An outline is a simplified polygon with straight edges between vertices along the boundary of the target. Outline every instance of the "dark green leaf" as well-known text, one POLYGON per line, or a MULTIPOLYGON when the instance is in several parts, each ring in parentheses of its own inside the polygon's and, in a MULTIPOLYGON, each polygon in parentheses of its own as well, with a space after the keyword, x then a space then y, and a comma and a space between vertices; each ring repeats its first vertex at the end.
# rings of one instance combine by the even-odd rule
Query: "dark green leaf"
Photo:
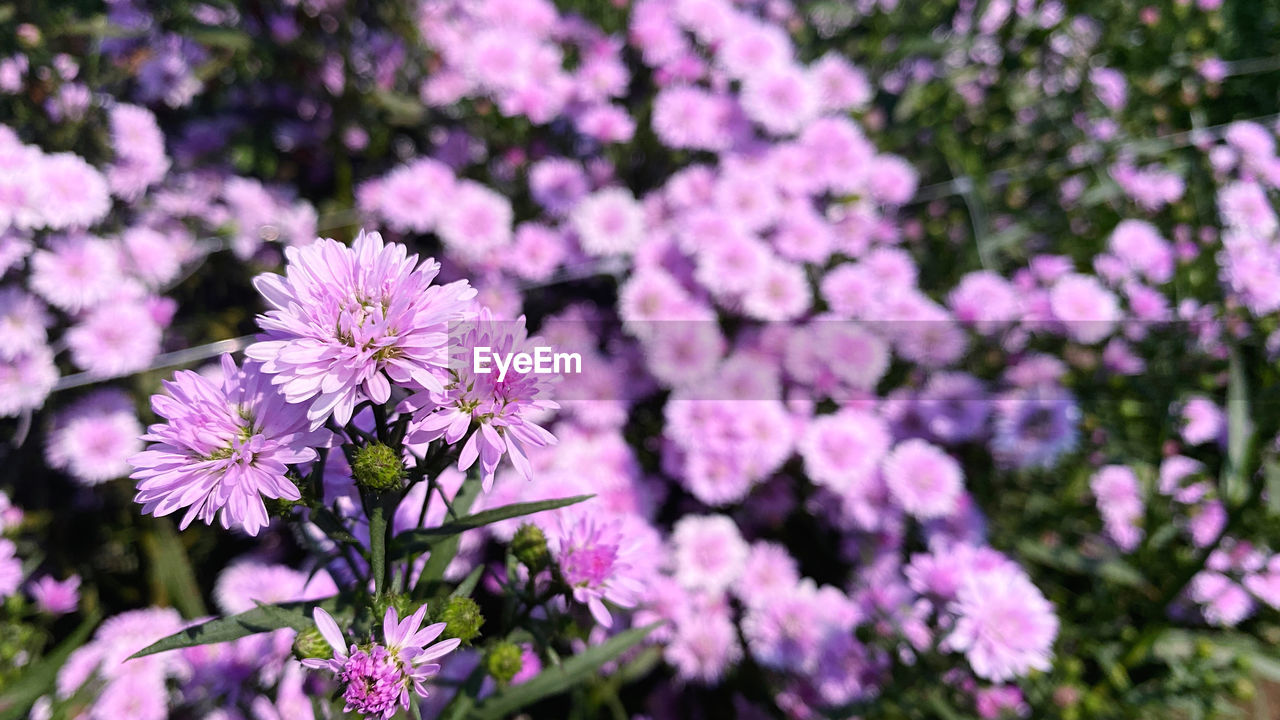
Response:
POLYGON ((595 495, 582 495, 573 497, 533 502, 511 504, 462 517, 454 521, 445 523, 439 527, 406 531, 396 537, 393 545, 395 557, 402 557, 409 554, 432 550, 444 540, 452 538, 463 532, 506 520, 564 507, 588 500, 595 495))
POLYGON ((273 605, 262 604, 251 610, 231 616, 213 619, 164 638, 136 653, 132 657, 142 657, 171 650, 230 641, 251 635, 286 628, 302 631, 313 624, 312 615, 313 609, 318 606, 332 613, 339 613, 354 606, 349 596, 340 595, 320 602, 296 602, 273 605))

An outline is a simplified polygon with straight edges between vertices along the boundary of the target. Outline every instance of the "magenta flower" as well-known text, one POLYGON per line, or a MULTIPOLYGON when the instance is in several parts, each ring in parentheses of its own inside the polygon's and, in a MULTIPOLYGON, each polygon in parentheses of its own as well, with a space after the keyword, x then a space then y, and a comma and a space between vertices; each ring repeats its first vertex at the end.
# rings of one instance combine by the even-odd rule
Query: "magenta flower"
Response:
POLYGON ((384 404, 390 398, 391 382, 415 388, 443 391, 448 322, 460 319, 475 291, 465 280, 442 286, 430 286, 440 267, 433 259, 421 263, 400 244, 385 245, 377 232, 361 232, 350 249, 331 239, 320 239, 305 248, 286 248, 286 275, 264 274, 255 278, 255 286, 274 309, 259 317, 263 338, 246 349, 246 357, 259 361, 290 403, 310 402, 306 413, 313 429, 321 426, 331 414, 342 426, 349 422, 357 403, 365 399, 384 404))
POLYGON ((444 631, 446 623, 438 623, 420 628, 427 608, 424 604, 412 617, 400 621, 395 608, 388 608, 384 617, 383 644, 371 643, 365 645, 347 644, 344 634, 330 614, 318 607, 313 614, 317 628, 335 652, 332 659, 305 659, 302 664, 315 669, 328 669, 335 673, 343 683, 344 712, 358 712, 366 716, 390 718, 401 708, 410 708, 410 688, 421 698, 430 697, 425 682, 440 671, 440 665, 432 662, 457 648, 461 641, 457 638, 427 645, 444 631))
POLYGON ((302 408, 287 404, 255 363, 239 369, 228 355, 221 356, 223 378, 220 386, 191 371, 181 371, 163 385, 167 393, 152 396, 152 409, 168 421, 151 425, 143 439, 154 444, 128 459, 136 470, 130 477, 138 481, 135 501, 144 505, 143 512, 163 516, 185 507, 189 508, 179 526, 184 529, 197 517, 209 525, 218 514, 224 529, 236 525, 252 536, 269 523, 263 497, 296 500, 301 497, 297 487, 285 476, 289 465, 315 459, 315 448, 329 442, 329 432, 309 430, 302 408))
POLYGON ((60 581, 46 575, 32 582, 27 590, 41 611, 54 615, 62 615, 74 612, 77 608, 80 600, 79 589, 81 581, 79 575, 73 575, 65 580, 60 581))
POLYGON ((544 398, 550 382, 547 375, 531 372, 521 372, 510 366, 503 375, 492 362, 487 362, 490 372, 477 371, 473 356, 473 348, 487 347, 493 357, 504 357, 511 353, 533 352, 523 318, 513 321, 496 321, 486 307, 474 321, 465 324, 453 344, 455 359, 449 369, 450 379, 444 388, 415 395, 406 404, 411 409, 436 408, 416 422, 408 437, 410 444, 426 443, 441 438, 450 443, 460 442, 474 422, 476 428, 459 453, 458 470, 465 470, 479 460, 481 464, 483 488, 487 491, 492 487, 496 467, 505 453, 522 476, 531 480, 532 470, 527 454, 530 447, 544 447, 555 443, 555 437, 531 419, 536 415, 557 408, 557 404, 544 398))

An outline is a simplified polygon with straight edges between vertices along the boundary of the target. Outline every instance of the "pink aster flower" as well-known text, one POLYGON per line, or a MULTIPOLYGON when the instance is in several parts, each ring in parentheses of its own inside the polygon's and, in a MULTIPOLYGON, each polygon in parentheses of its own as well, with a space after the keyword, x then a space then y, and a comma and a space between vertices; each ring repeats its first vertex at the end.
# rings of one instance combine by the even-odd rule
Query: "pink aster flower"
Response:
POLYGON ((269 523, 263 497, 298 501, 299 490, 286 476, 288 465, 309 461, 317 457, 314 449, 330 441, 328 431, 308 430, 305 414, 300 407, 287 403, 256 363, 239 369, 228 355, 221 356, 222 381, 219 385, 191 371, 181 371, 163 385, 167 393, 152 396, 152 409, 167 421, 151 425, 143 439, 153 444, 128 460, 137 470, 130 476, 138 481, 135 501, 143 505, 142 512, 161 516, 188 507, 179 527, 185 528, 197 518, 210 525, 217 514, 224 529, 237 525, 252 536, 269 523))
POLYGON ((725 604, 699 600, 677 614, 671 639, 664 648, 664 658, 672 665, 680 679, 711 685, 715 684, 729 668, 740 660, 743 654, 736 627, 725 604))
POLYGON ((445 207, 441 208, 437 231, 446 247, 460 258, 469 261, 480 261, 495 251, 501 250, 510 245, 512 237, 513 211, 509 201, 502 195, 475 181, 463 180, 456 185, 445 207))
POLYGON ((259 603, 275 603, 316 600, 337 594, 337 588, 327 571, 321 570, 312 574, 283 565, 266 564, 253 560, 238 560, 221 572, 214 587, 213 596, 223 613, 235 614, 253 609, 259 603))
POLYGON ((696 516, 688 514, 675 523, 671 539, 673 563, 677 580, 686 587, 717 593, 726 589, 742 574, 750 550, 732 519, 723 515, 696 516))
POLYGON ((82 321, 67 331, 65 339, 75 364, 98 377, 117 377, 141 370, 161 351, 162 328, 151 308, 142 302, 131 300, 126 302, 101 304, 88 313, 82 321))
POLYGON ((820 416, 812 420, 799 441, 799 451, 808 473, 814 483, 840 493, 864 487, 871 483, 881 459, 889 449, 890 439, 888 427, 880 417, 861 410, 846 409, 838 413, 820 416))
POLYGON ((407 409, 431 408, 428 413, 416 421, 408 436, 410 443, 426 443, 441 438, 452 444, 462 440, 474 424, 475 428, 460 452, 458 468, 464 470, 480 460, 485 491, 491 489, 497 464, 505 453, 524 479, 532 479, 532 469, 528 457, 528 449, 555 444, 555 437, 533 421, 538 414, 559 407, 545 397, 550 384, 548 375, 508 367, 504 375, 491 361, 486 373, 474 363, 475 348, 488 347, 492 357, 506 357, 510 353, 533 352, 534 345, 528 337, 523 317, 514 321, 497 321, 485 307, 475 319, 464 323, 452 344, 454 361, 449 364, 447 385, 416 394, 407 401, 407 409))
POLYGON ((975 569, 962 583, 950 608, 957 616, 954 630, 945 643, 951 648, 964 653, 975 674, 984 679, 999 682, 1024 676, 1032 670, 1048 671, 1053 647, 1058 631, 1058 621, 1049 602, 1016 565, 1001 564, 991 569, 975 569))
POLYGON ((316 608, 312 616, 325 641, 334 649, 334 657, 328 660, 310 659, 302 661, 305 666, 315 669, 328 669, 337 675, 343 686, 344 712, 358 712, 363 715, 389 719, 399 711, 410 707, 410 689, 421 698, 430 697, 425 682, 440 671, 440 665, 433 662, 457 648, 461 641, 456 638, 428 645, 444 631, 446 623, 438 623, 421 627, 428 606, 422 605, 414 615, 401 621, 395 608, 387 608, 382 629, 383 642, 364 645, 348 644, 344 635, 334 619, 324 609, 316 608))
POLYGON ((59 415, 46 439, 46 455, 50 466, 65 470, 83 484, 94 485, 128 475, 131 468, 128 459, 143 449, 142 437, 143 429, 137 418, 132 401, 126 393, 118 390, 101 390, 80 400, 59 415))
MULTIPOLYGON (((369 209, 377 211, 389 227, 398 231, 424 233, 432 230, 449 202, 456 182, 453 174, 447 166, 436 160, 428 158, 419 158, 394 170, 381 180, 376 200, 369 209)), ((361 202, 362 207, 368 203, 361 202)))
POLYGON ((112 143, 117 161, 107 170, 107 181, 113 193, 128 201, 136 201, 148 187, 162 178, 169 168, 169 161, 164 152, 164 137, 153 114, 145 108, 128 104, 118 104, 111 108, 109 115, 112 143))
POLYGON ((629 255, 639 248, 645 238, 645 218, 643 208, 627 189, 612 187, 600 190, 584 198, 571 213, 570 220, 583 250, 592 256, 613 255, 629 255))
POLYGON ((1071 273, 1057 279, 1049 293, 1049 304, 1054 317, 1065 325, 1067 335, 1076 341, 1087 344, 1097 343, 1111 334, 1122 316, 1117 298, 1094 277, 1071 273))
POLYGON ((945 452, 924 440, 910 439, 898 444, 883 462, 884 479, 892 497, 907 512, 920 519, 931 519, 948 516, 957 511, 963 490, 963 473, 958 462, 945 452))
POLYGON ((33 205, 44 209, 43 225, 51 229, 86 228, 105 217, 110 210, 111 204, 107 181, 99 172, 78 156, 70 153, 57 153, 43 157, 38 166, 38 173, 35 179, 37 197, 33 205))
POLYGON ((808 74, 801 68, 789 63, 785 63, 751 73, 744 80, 741 101, 747 116, 773 135, 786 136, 795 134, 818 114, 821 99, 817 88, 808 74))
POLYGON ((1187 400, 1182 409, 1182 437, 1188 444, 1195 445, 1217 441, 1223 437, 1227 422, 1225 414, 1212 400, 1203 396, 1193 396, 1187 400))
POLYGON ((0 417, 14 416, 24 411, 39 408, 53 389, 60 376, 51 350, 46 345, 41 345, 28 352, 20 353, 11 359, 0 358, 0 417))
POLYGON ((635 574, 631 556, 641 547, 625 535, 621 521, 599 521, 589 512, 564 511, 557 518, 557 524, 551 527, 547 537, 548 547, 557 564, 561 576, 571 589, 575 600, 586 605, 597 622, 604 627, 612 627, 612 617, 604 601, 626 608, 633 607, 645 588, 635 574))
POLYGON ((105 240, 79 235, 50 239, 46 249, 37 250, 30 259, 32 271, 31 289, 55 306, 69 312, 76 312, 102 302, 117 292, 123 279, 120 264, 121 257, 117 247, 105 240))
POLYGON ((1133 551, 1144 536, 1140 524, 1145 511, 1139 481, 1132 469, 1122 465, 1109 465, 1102 468, 1091 478, 1090 486, 1105 524, 1107 533, 1123 551, 1133 551))
POLYGON ((0 598, 5 598, 16 592, 22 582, 24 576, 21 559, 17 555, 16 546, 11 540, 0 538, 0 598))
POLYGON ((79 576, 73 575, 65 580, 60 581, 46 575, 33 582, 27 590, 39 609, 43 612, 53 615, 63 615, 74 612, 77 608, 79 603, 79 588, 81 581, 79 576))
POLYGON ((44 305, 39 300, 15 286, 0 287, 0 358, 11 359, 22 353, 29 352, 45 344, 51 319, 44 305))
POLYGON ((448 322, 459 319, 476 291, 463 280, 443 286, 430 286, 441 266, 432 259, 419 264, 417 255, 409 256, 403 244, 384 244, 380 234, 361 232, 350 249, 331 239, 321 239, 304 248, 286 248, 286 275, 264 274, 255 278, 255 285, 273 309, 258 318, 263 338, 246 349, 246 356, 260 362, 289 403, 309 402, 306 414, 314 430, 332 415, 341 426, 349 423, 356 404, 366 398, 380 404, 389 401, 392 383, 443 392, 448 322))

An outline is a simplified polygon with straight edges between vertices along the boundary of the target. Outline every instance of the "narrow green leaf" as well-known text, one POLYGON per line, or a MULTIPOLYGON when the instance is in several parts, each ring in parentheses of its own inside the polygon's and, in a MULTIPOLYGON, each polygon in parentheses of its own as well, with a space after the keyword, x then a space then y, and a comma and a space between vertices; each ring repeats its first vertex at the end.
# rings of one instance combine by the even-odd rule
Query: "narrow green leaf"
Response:
POLYGON ((597 674, 601 666, 614 660, 643 641, 648 634, 662 623, 654 623, 644 627, 625 631, 603 643, 567 659, 559 667, 550 667, 525 683, 499 690, 489 697, 470 713, 469 717, 475 720, 499 720, 524 707, 543 699, 563 692, 597 674))
POLYGON ((394 541, 395 555, 400 558, 408 554, 431 550, 443 540, 453 538, 463 532, 506 520, 564 507, 582 502, 595 496, 593 495, 582 495, 573 497, 531 502, 511 504, 465 516, 451 522, 447 522, 438 527, 405 531, 397 536, 394 541))
POLYGON ((143 547, 148 557, 153 585, 162 590, 167 599, 187 618, 201 617, 208 614, 189 559, 180 537, 169 520, 165 518, 155 520, 152 525, 153 531, 145 533, 142 537, 143 547))
POLYGON ((1273 515, 1280 515, 1280 460, 1273 458, 1267 462, 1264 466, 1265 485, 1267 493, 1267 504, 1269 513, 1273 515))
POLYGON ((1227 461, 1223 468, 1221 482, 1223 493, 1231 507, 1236 507, 1245 500, 1248 493, 1248 484, 1246 469, 1255 433, 1255 428, 1251 418, 1251 409, 1248 395, 1249 391, 1243 363, 1237 348, 1231 346, 1230 350, 1227 407, 1228 420, 1227 461))
MULTIPOLYGON (((443 577, 445 571, 458 552, 461 535, 456 534, 436 541, 435 545, 430 545, 430 554, 419 577, 416 589, 421 590, 432 589, 443 577)), ((455 496, 452 502, 453 509, 459 514, 468 512, 482 487, 477 471, 469 473, 467 478, 455 496)), ((396 551, 392 557, 402 557, 403 553, 396 551)), ((393 547, 397 545, 393 540, 393 547)), ((429 596, 435 592, 428 592, 429 596)))
POLYGON ((30 706, 42 695, 46 694, 54 685, 57 673, 72 652, 85 643, 99 620, 95 614, 84 620, 58 647, 25 670, 21 678, 0 697, 0 720, 15 720, 24 716, 30 706))
POLYGON ((463 581, 450 593, 450 597, 470 597, 479 581, 486 567, 482 565, 473 569, 463 581))
POLYGON ((302 631, 313 624, 312 611, 317 605, 334 614, 355 607, 350 596, 341 595, 318 602, 296 602, 273 605, 261 604, 255 608, 235 615, 218 618, 196 625, 162 639, 139 651, 130 657, 137 658, 171 650, 230 641, 251 635, 286 628, 302 631))

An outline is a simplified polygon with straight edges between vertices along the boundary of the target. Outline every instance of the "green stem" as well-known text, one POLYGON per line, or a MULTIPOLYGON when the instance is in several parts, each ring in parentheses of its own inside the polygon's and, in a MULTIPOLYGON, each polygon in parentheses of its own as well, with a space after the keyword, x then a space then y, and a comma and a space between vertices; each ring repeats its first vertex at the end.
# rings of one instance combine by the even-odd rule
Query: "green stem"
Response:
POLYGON ((387 558, 386 550, 388 530, 388 524, 385 503, 381 497, 374 497, 371 504, 369 521, 370 533, 371 558, 370 562, 374 582, 375 594, 380 599, 386 590, 387 558))
POLYGON ((387 413, 385 405, 375 403, 372 407, 375 419, 376 432, 379 442, 389 445, 390 441, 389 431, 387 419, 387 413))

